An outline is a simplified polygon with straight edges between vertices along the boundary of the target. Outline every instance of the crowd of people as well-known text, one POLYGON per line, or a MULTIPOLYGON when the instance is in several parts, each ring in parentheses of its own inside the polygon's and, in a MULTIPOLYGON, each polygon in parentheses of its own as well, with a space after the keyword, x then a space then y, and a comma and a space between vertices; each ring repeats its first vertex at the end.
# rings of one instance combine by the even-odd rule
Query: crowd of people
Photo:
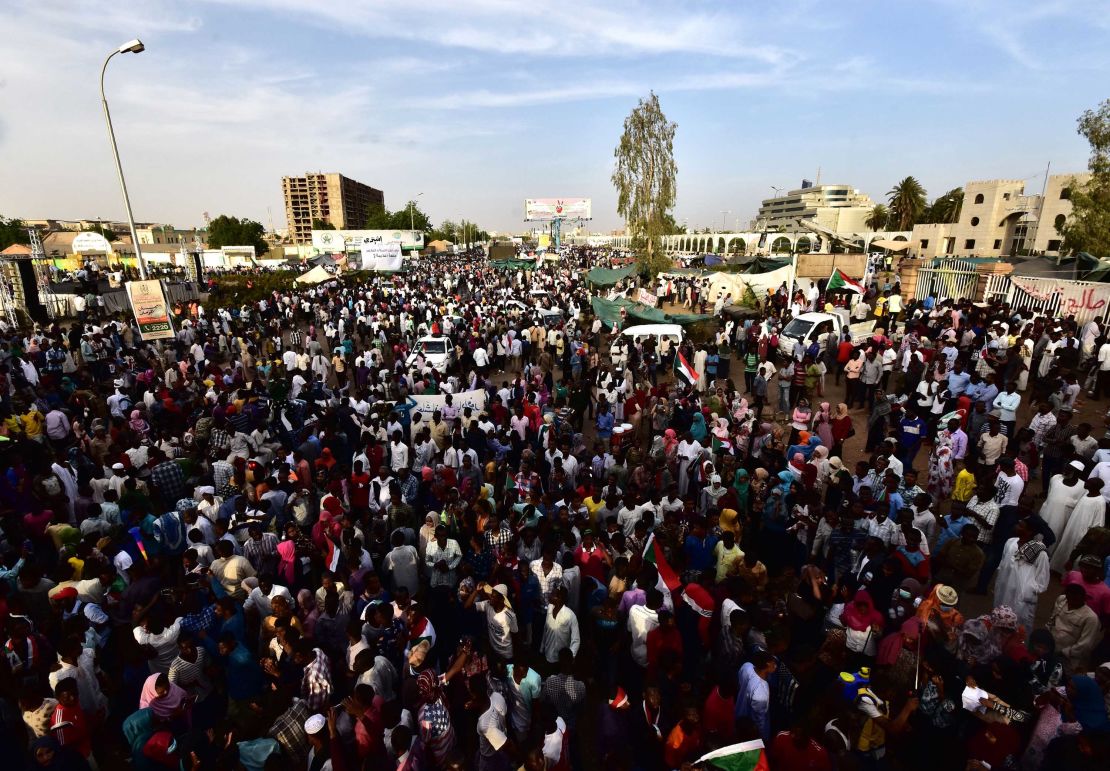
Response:
POLYGON ((716 312, 678 342, 622 335, 593 315, 584 269, 610 260, 601 250, 571 248, 557 260, 504 269, 478 254, 421 258, 402 272, 286 289, 233 306, 178 308, 173 339, 145 342, 129 317, 0 330, 0 612, 6 655, 0 658, 4 750, 13 769, 137 768, 450 771, 688 769, 708 752, 760 738, 771 769, 1103 769, 1110 746, 1110 529, 1110 433, 1092 403, 1110 384, 1110 340, 1099 320, 1059 319, 958 298, 903 298, 896 274, 878 273, 865 292, 770 291, 757 312, 736 316, 695 277, 668 284, 664 299, 716 312), (779 337, 792 316, 817 310, 875 323, 867 338, 824 336, 785 355, 779 337), (454 355, 434 360, 417 343, 428 336, 450 341, 454 355))

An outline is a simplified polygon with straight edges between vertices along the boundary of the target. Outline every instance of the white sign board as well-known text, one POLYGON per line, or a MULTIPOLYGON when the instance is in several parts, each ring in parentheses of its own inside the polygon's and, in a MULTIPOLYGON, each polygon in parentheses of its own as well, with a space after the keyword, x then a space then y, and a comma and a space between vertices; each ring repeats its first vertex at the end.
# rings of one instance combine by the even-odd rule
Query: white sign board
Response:
POLYGON ((641 288, 638 292, 637 298, 638 302, 651 307, 656 307, 658 303, 658 299, 655 294, 645 289, 641 288))
POLYGON ((556 219, 592 219, 592 201, 588 198, 553 198, 525 199, 525 221, 550 221, 556 219))
POLYGON ((99 233, 93 232, 81 232, 76 235, 72 242, 72 250, 74 254, 89 252, 100 253, 111 253, 111 246, 107 239, 99 233))
POLYGON ((312 246, 317 250, 324 253, 340 253, 346 251, 359 251, 364 243, 397 243, 407 250, 424 248, 424 235, 422 231, 404 230, 312 230, 312 246))
POLYGON ((365 270, 386 271, 396 271, 401 269, 402 261, 401 244, 397 242, 390 243, 374 242, 366 242, 361 244, 361 268, 365 270))
MULTIPOLYGON (((431 421, 433 413, 437 410, 441 410, 446 404, 446 395, 414 395, 408 397, 408 403, 411 407, 412 411, 421 413, 421 421, 431 421)), ((452 405, 461 411, 468 407, 472 408, 472 413, 475 417, 486 408, 487 391, 480 389, 452 394, 452 405)))

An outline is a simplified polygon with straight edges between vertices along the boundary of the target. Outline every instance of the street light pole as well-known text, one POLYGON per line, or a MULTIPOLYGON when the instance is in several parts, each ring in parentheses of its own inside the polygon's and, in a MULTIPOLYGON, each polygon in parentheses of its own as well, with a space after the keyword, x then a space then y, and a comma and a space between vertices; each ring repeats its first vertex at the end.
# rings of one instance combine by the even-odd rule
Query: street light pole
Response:
POLYGON ((120 53, 141 53, 145 48, 144 44, 137 38, 122 45, 105 59, 100 76, 100 90, 104 115, 111 143, 116 168, 124 200, 126 213, 134 248, 140 279, 145 280, 147 276, 146 266, 142 256, 130 202, 108 105, 105 94, 104 82, 106 69, 111 58, 120 53))

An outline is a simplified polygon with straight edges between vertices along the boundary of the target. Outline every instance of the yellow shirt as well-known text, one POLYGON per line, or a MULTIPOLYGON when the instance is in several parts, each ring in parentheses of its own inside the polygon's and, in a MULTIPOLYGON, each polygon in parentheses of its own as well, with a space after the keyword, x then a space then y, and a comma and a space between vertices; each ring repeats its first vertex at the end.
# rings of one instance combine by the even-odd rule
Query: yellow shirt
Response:
POLYGON ((975 492, 976 483, 975 476, 965 468, 959 472, 955 480, 952 496, 953 500, 964 502, 968 501, 975 492))
POLYGON ((29 438, 37 437, 43 433, 45 420, 43 414, 37 410, 31 410, 22 416, 23 424, 25 435, 29 438))

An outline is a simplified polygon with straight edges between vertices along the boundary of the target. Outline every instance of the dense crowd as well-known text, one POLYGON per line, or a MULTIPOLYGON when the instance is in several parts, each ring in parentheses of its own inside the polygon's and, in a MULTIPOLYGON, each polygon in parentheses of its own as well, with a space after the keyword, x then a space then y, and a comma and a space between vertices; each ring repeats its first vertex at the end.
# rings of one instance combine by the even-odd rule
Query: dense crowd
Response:
POLYGON ((289 289, 241 306, 176 308, 174 339, 145 343, 131 320, 91 313, 81 322, 0 331, 0 612, 6 656, 0 658, 4 753, 12 768, 447 770, 682 769, 714 749, 761 738, 772 769, 1097 769, 1110 751, 1110 579, 1106 501, 1110 496, 1110 434, 1074 415, 1110 387, 1110 343, 1105 326, 950 298, 904 299, 895 274, 878 273, 865 292, 769 291, 756 312, 738 314, 696 277, 661 283, 664 303, 714 312, 682 339, 624 336, 593 315, 584 269, 609 262, 598 250, 575 249, 534 269, 498 267, 479 255, 422 258, 403 273, 289 289), (875 324, 863 338, 831 335, 790 346, 779 339, 790 318, 814 310, 875 324), (420 340, 447 338, 453 355, 433 360, 420 340))

